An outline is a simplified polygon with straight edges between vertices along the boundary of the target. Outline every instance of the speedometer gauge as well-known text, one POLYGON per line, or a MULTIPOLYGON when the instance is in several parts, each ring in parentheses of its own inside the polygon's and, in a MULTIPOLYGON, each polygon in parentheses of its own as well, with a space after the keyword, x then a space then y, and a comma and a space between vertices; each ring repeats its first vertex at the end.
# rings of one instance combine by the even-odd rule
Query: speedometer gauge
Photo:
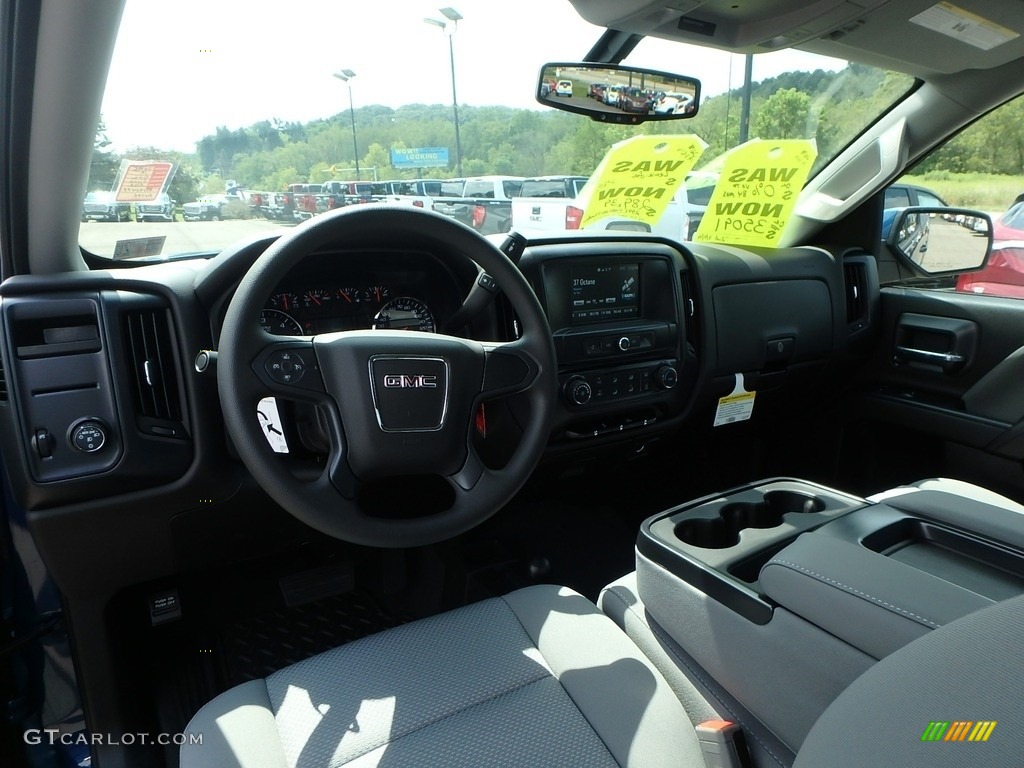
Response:
POLYGON ((401 297, 392 300, 383 305, 373 320, 373 329, 414 330, 428 332, 437 332, 434 318, 428 306, 420 300, 410 297, 401 297))
POLYGON ((279 310, 267 308, 261 311, 259 321, 262 328, 270 334, 279 335, 304 335, 302 326, 292 317, 288 314, 279 310))

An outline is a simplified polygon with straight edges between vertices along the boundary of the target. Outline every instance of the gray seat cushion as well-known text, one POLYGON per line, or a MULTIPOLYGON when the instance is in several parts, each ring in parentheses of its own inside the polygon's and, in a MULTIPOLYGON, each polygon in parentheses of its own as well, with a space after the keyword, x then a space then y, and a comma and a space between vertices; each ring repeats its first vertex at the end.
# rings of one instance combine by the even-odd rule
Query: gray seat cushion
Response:
POLYGON ((367 637, 233 689, 213 700, 196 714, 186 731, 203 736, 203 744, 182 746, 181 765, 186 768, 242 766, 265 768, 380 765, 395 766, 572 765, 703 766, 699 748, 687 715, 663 678, 621 631, 591 603, 569 589, 532 587, 367 637))
POLYGON ((865 766, 902 766, 906 768, 960 768, 964 766, 1021 766, 1020 750, 1024 740, 1024 663, 1020 660, 1024 649, 1024 596, 994 604, 939 628, 881 660, 846 689, 820 717, 800 749, 793 768, 861 768, 865 766), (976 728, 987 740, 970 739, 976 728), (943 737, 935 741, 925 738, 926 731, 943 737))

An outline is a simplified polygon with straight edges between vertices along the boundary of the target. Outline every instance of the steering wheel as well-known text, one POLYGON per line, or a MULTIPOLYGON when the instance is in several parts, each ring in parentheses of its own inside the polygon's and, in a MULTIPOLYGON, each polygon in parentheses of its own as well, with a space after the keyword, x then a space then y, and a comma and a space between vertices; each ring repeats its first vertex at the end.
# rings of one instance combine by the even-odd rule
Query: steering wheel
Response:
POLYGON ((418 546, 450 538, 482 522, 504 505, 528 478, 546 446, 557 389, 555 350, 545 314, 526 278, 494 245, 470 228, 440 214, 411 207, 352 206, 308 220, 283 235, 260 256, 242 279, 227 309, 218 351, 218 389, 226 426, 242 461, 265 491, 289 513, 321 532, 350 542, 379 547, 418 546), (270 335, 256 321, 273 289, 301 260, 323 246, 342 243, 347 247, 385 243, 430 251, 445 262, 469 258, 493 278, 517 312, 523 335, 510 343, 485 342, 417 331, 360 330, 307 337, 270 335), (270 447, 255 416, 259 400, 270 395, 315 404, 325 414, 330 447, 323 471, 313 479, 299 479, 270 447), (409 475, 434 475, 444 478, 455 494, 451 505, 439 513, 400 519, 370 515, 359 502, 359 491, 367 481, 409 475), (530 407, 517 448, 501 470, 487 468, 471 443, 474 419, 481 402, 521 392, 530 407))

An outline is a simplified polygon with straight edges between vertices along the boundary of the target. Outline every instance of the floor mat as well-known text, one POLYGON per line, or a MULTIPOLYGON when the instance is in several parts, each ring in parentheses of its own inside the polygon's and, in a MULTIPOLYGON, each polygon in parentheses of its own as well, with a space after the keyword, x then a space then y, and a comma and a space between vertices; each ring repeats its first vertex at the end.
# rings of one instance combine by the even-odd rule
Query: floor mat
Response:
POLYGON ((226 682, 229 686, 264 677, 279 669, 340 645, 410 621, 412 617, 389 613, 376 604, 369 596, 358 592, 352 592, 289 608, 282 608, 230 621, 219 627, 222 665, 226 682))

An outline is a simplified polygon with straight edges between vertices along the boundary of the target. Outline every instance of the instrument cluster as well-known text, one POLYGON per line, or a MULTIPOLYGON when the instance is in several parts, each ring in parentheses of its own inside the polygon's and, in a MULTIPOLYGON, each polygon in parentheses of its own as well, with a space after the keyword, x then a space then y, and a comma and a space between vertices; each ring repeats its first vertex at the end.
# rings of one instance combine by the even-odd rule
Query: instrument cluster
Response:
POLYGON ((426 302, 410 293, 404 286, 378 282, 334 285, 304 285, 288 287, 273 294, 262 311, 259 320, 262 327, 270 334, 308 336, 339 331, 374 329, 388 329, 436 332, 437 326, 434 313, 426 302))

